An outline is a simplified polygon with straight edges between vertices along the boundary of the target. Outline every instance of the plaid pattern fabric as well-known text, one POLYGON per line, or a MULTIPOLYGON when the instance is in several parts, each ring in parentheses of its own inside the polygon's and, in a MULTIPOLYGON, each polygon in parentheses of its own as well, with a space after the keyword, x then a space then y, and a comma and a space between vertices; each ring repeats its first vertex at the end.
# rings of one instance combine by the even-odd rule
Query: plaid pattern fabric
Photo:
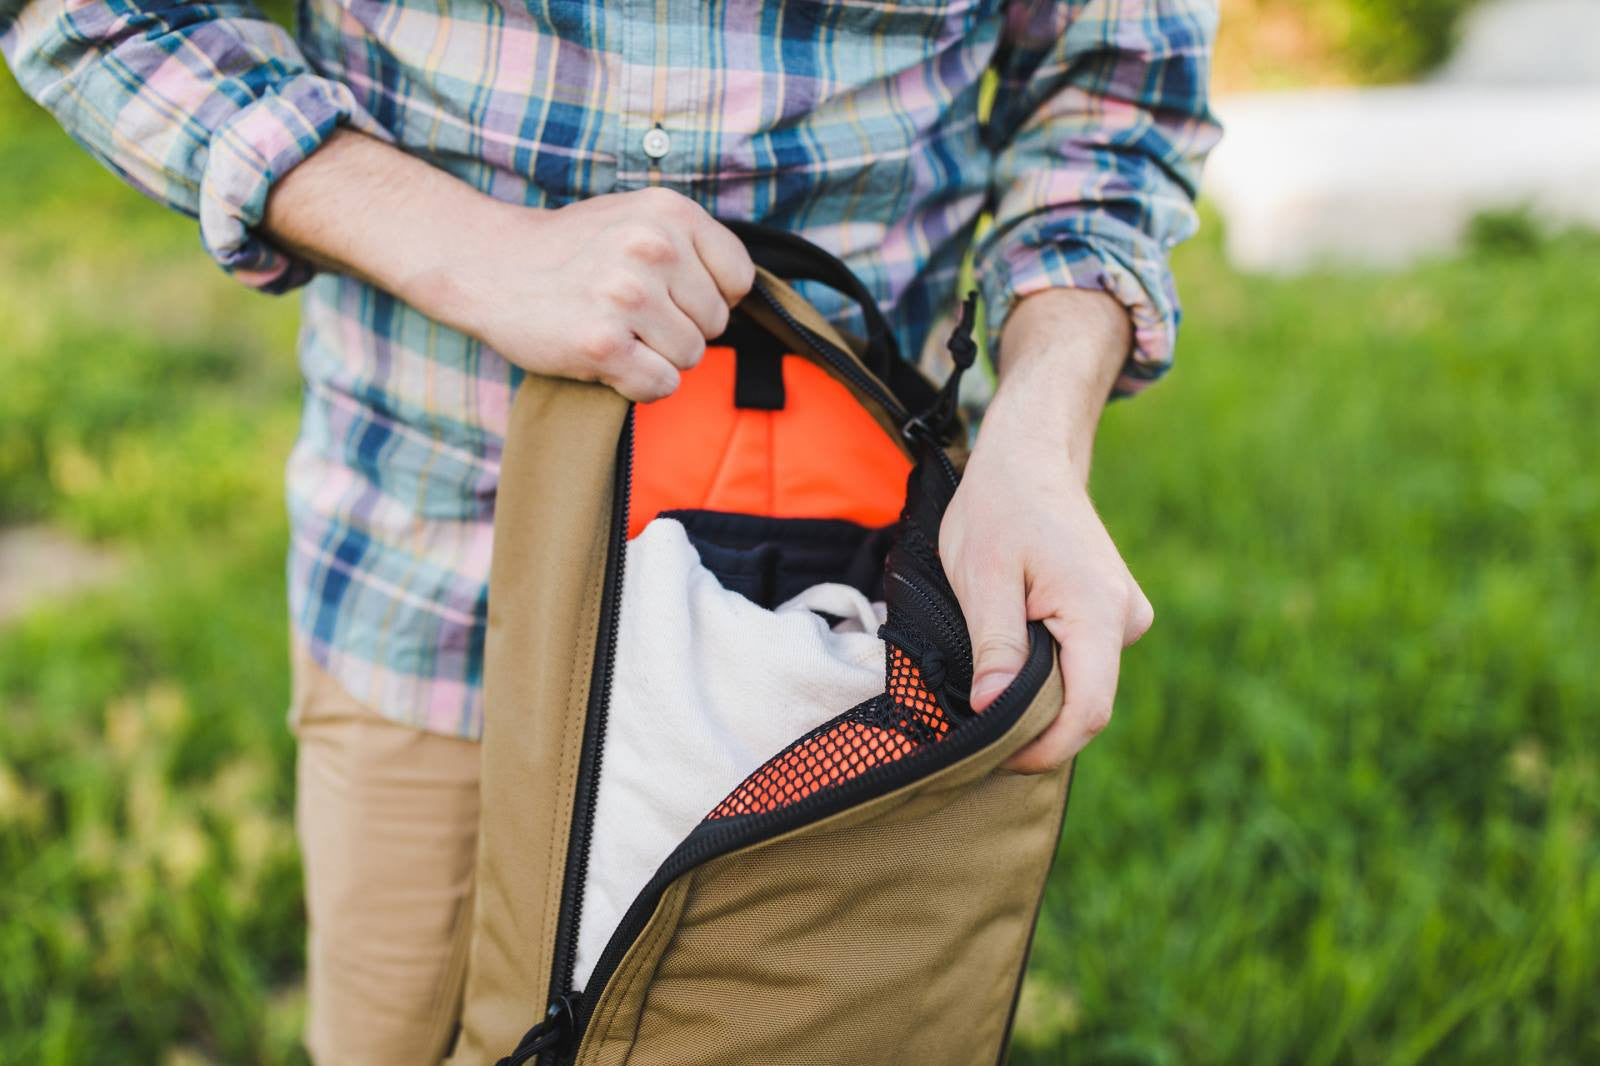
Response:
MULTIPOLYGON (((1195 228, 1191 203, 1201 159, 1217 136, 1204 93, 1216 5, 1208 0, 529 0, 508 4, 427 0, 306 0, 296 38, 237 0, 0 0, 0 45, 22 85, 103 161, 151 196, 197 218, 205 248, 243 282, 274 292, 306 283, 301 355, 306 382, 303 431, 289 464, 291 613, 313 656, 358 697, 426 729, 471 736, 481 730, 480 684, 487 574, 502 432, 518 373, 495 353, 354 279, 313 274, 256 235, 270 185, 343 124, 390 140, 501 199, 544 208, 603 193, 665 183, 722 216, 761 219, 802 233, 846 259, 884 305, 908 352, 919 352, 946 308, 978 215, 992 194, 997 220, 977 251, 978 275, 996 325, 1017 296, 1052 287, 1104 288, 1130 307, 1137 335, 1120 387, 1133 392, 1168 366, 1177 314, 1165 252, 1195 228), (1002 77, 989 138, 976 123, 979 77, 993 63, 1002 77), (644 150, 644 136, 658 126, 669 148, 658 160, 644 150)), ((816 290, 808 294, 849 329, 851 311, 816 290)))

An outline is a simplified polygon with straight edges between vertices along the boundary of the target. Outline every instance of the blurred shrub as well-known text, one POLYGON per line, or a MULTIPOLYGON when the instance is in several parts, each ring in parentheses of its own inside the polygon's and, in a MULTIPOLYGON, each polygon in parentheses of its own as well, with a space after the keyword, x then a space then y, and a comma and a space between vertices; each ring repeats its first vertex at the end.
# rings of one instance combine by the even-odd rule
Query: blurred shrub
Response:
POLYGON ((296 6, 293 0, 257 0, 257 6, 268 18, 285 26, 293 26, 296 6))
POLYGON ((1516 255, 1529 255, 1538 251, 1550 237, 1545 228, 1528 209, 1483 212, 1473 218, 1468 227, 1466 245, 1473 253, 1491 256, 1516 255))
POLYGON ((1450 53, 1461 16, 1482 0, 1224 0, 1216 60, 1217 86, 1225 91, 1321 84, 1390 82, 1414 79, 1434 67, 1450 53))
POLYGON ((1337 0, 1347 10, 1348 28, 1345 39, 1359 70, 1373 81, 1389 81, 1406 79, 1431 69, 1447 57, 1455 38, 1455 30, 1462 15, 1481 0, 1337 0))

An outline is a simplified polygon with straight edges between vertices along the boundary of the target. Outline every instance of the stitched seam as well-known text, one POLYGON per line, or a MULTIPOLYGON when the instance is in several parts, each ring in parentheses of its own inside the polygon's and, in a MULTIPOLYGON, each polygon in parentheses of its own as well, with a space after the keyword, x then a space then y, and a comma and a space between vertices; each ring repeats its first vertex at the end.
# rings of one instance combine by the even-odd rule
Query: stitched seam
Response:
MULTIPOLYGON (((649 938, 649 952, 655 957, 650 967, 636 966, 625 987, 612 1002, 606 1017, 607 1025, 617 1016, 641 980, 652 981, 681 925, 682 915, 693 880, 699 877, 697 873, 691 875, 678 894, 680 899, 676 914, 671 922, 663 922, 649 938)), ((628 1036, 628 1043, 619 1066, 627 1066, 638 1046, 638 1037, 648 998, 647 987, 634 1014, 633 1026, 628 1036)))
MULTIPOLYGON (((580 669, 579 650, 586 647, 593 651, 598 634, 600 607, 604 583, 604 561, 595 567, 595 550, 590 550, 589 567, 596 576, 590 580, 583 602, 595 606, 588 612, 568 657, 569 690, 561 741, 563 756, 559 780, 557 832, 551 834, 547 844, 542 912, 547 922, 542 939, 545 974, 554 966, 555 922, 551 921, 553 891, 558 909, 565 878, 565 853, 570 844, 571 822, 576 799, 574 795, 583 732, 587 724, 587 705, 592 671, 580 669), (576 725, 578 744, 572 743, 576 725), (581 712, 575 716, 574 707, 581 712)), ((610 511, 610 497, 608 493, 603 514, 610 511)), ((609 530, 608 520, 601 524, 609 530)))

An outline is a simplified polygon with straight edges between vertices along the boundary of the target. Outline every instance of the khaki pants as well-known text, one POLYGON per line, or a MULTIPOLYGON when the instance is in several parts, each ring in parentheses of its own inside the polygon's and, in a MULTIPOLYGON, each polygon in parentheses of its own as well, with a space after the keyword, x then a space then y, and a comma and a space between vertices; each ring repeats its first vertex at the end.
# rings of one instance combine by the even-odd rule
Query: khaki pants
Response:
POLYGON ((392 722, 353 698, 297 648, 291 720, 299 741, 296 820, 304 861, 309 935, 307 1048, 317 1066, 438 1066, 451 1039, 458 1013, 466 958, 479 804, 479 746, 474 742, 427 733, 392 722))

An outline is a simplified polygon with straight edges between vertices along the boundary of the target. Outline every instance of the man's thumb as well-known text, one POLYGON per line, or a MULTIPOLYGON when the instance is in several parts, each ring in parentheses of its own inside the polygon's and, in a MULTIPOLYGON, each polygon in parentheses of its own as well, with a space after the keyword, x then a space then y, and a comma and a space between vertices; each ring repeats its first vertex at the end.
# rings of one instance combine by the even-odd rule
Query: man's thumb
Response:
POLYGON ((1027 645, 1025 605, 1020 580, 1014 585, 1003 579, 984 582, 988 586, 962 603, 972 642, 974 658, 974 678, 971 691, 971 703, 974 710, 981 711, 987 708, 1013 680, 1027 659, 1027 645))

